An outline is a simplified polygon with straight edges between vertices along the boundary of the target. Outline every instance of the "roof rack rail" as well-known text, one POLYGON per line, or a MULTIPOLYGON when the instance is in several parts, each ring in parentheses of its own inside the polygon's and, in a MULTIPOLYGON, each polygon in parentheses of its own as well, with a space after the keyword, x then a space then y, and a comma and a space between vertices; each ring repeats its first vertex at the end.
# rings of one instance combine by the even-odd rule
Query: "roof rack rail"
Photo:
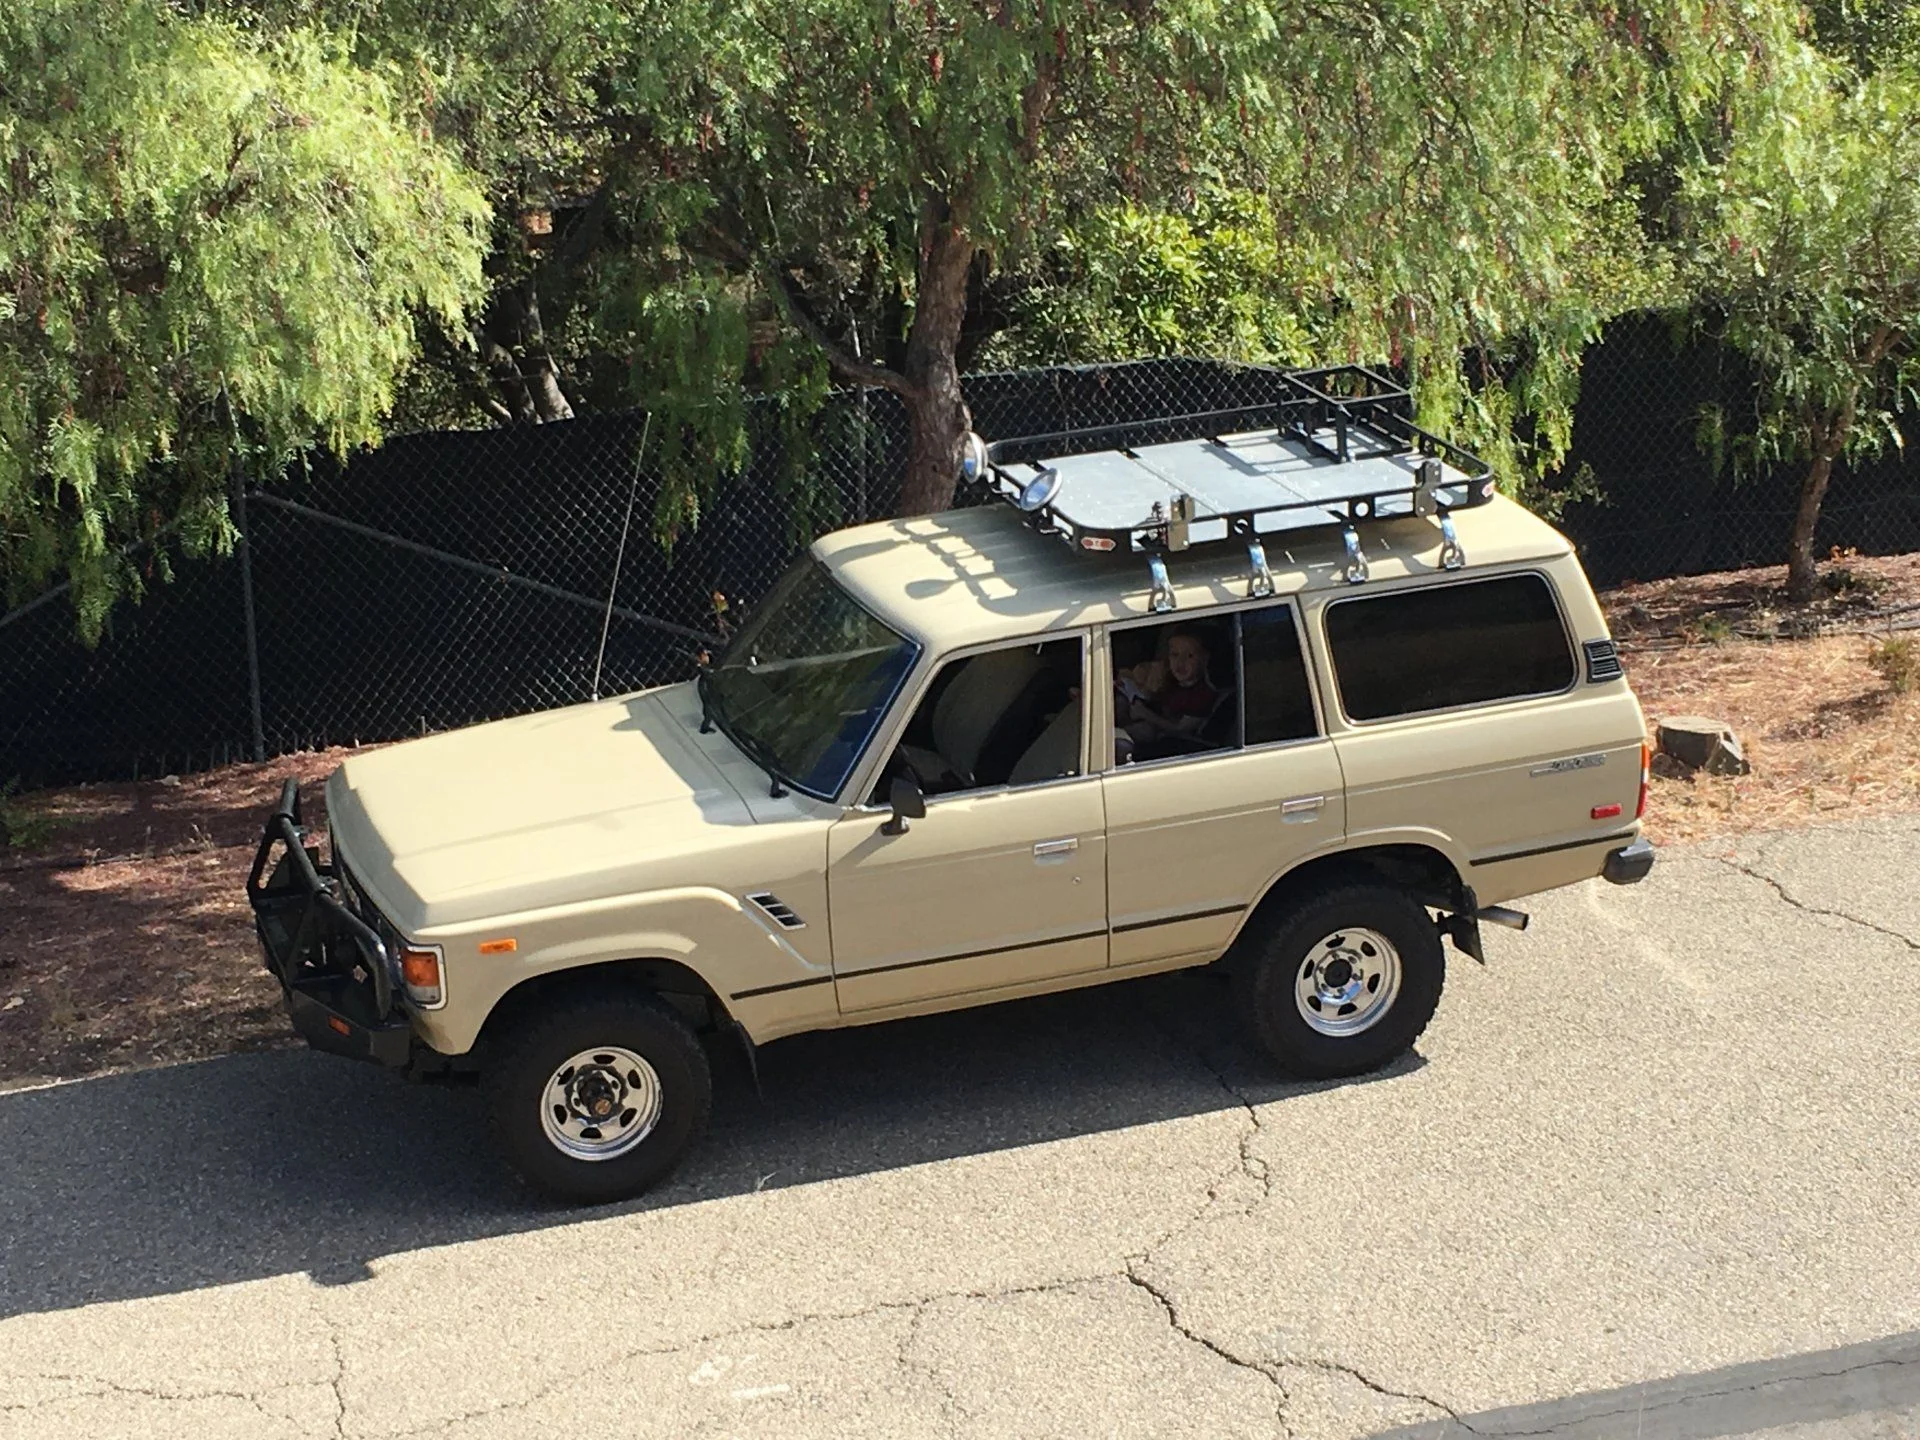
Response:
MULTIPOLYGON (((1408 516, 1436 518, 1443 536, 1442 564, 1452 570, 1466 563, 1449 511, 1488 502, 1495 491, 1490 467, 1467 451, 1412 424, 1411 394, 1393 380, 1361 365, 1249 372, 1272 382, 1272 393, 1245 405, 1199 413, 1086 427, 970 444, 965 473, 993 497, 1017 506, 1036 529, 1083 551, 1162 555, 1204 545, 1231 544, 1248 548, 1251 592, 1272 591, 1262 540, 1277 533, 1330 524, 1341 525, 1348 555, 1343 574, 1356 584, 1368 575, 1355 527, 1359 522, 1408 516)), ((1172 600, 1160 580, 1156 570, 1155 604, 1172 600)))

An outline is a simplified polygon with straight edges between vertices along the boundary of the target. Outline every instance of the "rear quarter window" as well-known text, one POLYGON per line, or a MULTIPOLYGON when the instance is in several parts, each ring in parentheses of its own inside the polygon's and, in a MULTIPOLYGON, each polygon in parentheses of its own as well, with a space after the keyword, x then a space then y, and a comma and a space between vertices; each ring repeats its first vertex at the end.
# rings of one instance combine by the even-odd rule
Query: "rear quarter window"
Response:
POLYGON ((1336 601, 1326 609, 1325 626, 1342 707, 1351 720, 1368 721, 1555 693, 1570 687, 1576 677, 1573 650, 1553 592, 1544 576, 1530 573, 1336 601))

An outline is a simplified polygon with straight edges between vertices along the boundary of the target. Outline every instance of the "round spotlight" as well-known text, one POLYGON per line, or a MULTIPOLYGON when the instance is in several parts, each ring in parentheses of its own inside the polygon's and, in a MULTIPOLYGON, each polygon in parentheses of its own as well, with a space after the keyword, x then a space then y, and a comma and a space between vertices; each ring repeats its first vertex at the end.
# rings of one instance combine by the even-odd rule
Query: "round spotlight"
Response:
POLYGON ((1022 488, 1018 502, 1019 508, 1027 512, 1036 511, 1052 502, 1060 489, 1061 475, 1057 469, 1049 467, 1042 470, 1022 488))
POLYGON ((968 431, 963 440, 960 471, 963 482, 971 483, 979 480, 985 475, 988 465, 987 444, 977 432, 968 431))

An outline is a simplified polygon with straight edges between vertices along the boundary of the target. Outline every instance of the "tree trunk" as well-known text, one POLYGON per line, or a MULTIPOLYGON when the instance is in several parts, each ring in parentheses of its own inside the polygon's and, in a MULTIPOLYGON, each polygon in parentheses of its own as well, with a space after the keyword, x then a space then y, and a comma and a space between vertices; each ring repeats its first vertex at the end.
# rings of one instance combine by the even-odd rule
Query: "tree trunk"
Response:
POLYGON ((1787 594, 1790 601, 1804 602, 1814 598, 1817 577, 1814 550, 1814 536, 1823 499, 1830 480, 1834 461, 1833 455, 1823 445, 1816 452, 1803 483, 1789 545, 1787 594))
POLYGON ((944 205, 931 215, 918 281, 914 320, 909 334, 903 370, 907 385, 901 393, 910 425, 910 453, 896 512, 901 515, 929 514, 950 506, 959 476, 963 438, 971 423, 959 382, 957 351, 967 307, 968 278, 975 247, 944 205))
POLYGON ((1825 415, 1812 422, 1813 445, 1811 462, 1802 487, 1789 544, 1787 593, 1790 600, 1800 604, 1813 598, 1817 577, 1814 544, 1815 532, 1835 461, 1843 451, 1856 418, 1857 392, 1848 392, 1837 413, 1825 415))
POLYGON ((574 412, 558 381, 556 368, 546 348, 536 292, 530 280, 504 287, 496 293, 479 334, 483 357, 501 393, 502 401, 516 423, 541 423, 574 418, 574 412))

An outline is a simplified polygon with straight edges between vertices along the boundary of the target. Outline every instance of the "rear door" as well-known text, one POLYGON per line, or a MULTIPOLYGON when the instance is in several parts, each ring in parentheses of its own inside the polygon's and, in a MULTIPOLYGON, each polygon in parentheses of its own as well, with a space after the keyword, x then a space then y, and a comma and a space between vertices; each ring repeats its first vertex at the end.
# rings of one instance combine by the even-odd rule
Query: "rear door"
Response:
POLYGON ((1343 783, 1335 747, 1325 734, 1304 661, 1298 612, 1290 601, 1278 601, 1233 612, 1114 628, 1108 634, 1114 677, 1150 693, 1154 666, 1174 635, 1197 635, 1209 658, 1208 684, 1221 691, 1232 716, 1216 728, 1202 728, 1189 740, 1159 735, 1160 725, 1131 726, 1117 688, 1113 764, 1104 779, 1107 816, 1112 965, 1212 960, 1225 950, 1247 910, 1276 874, 1313 855, 1339 846, 1345 830, 1343 783))

